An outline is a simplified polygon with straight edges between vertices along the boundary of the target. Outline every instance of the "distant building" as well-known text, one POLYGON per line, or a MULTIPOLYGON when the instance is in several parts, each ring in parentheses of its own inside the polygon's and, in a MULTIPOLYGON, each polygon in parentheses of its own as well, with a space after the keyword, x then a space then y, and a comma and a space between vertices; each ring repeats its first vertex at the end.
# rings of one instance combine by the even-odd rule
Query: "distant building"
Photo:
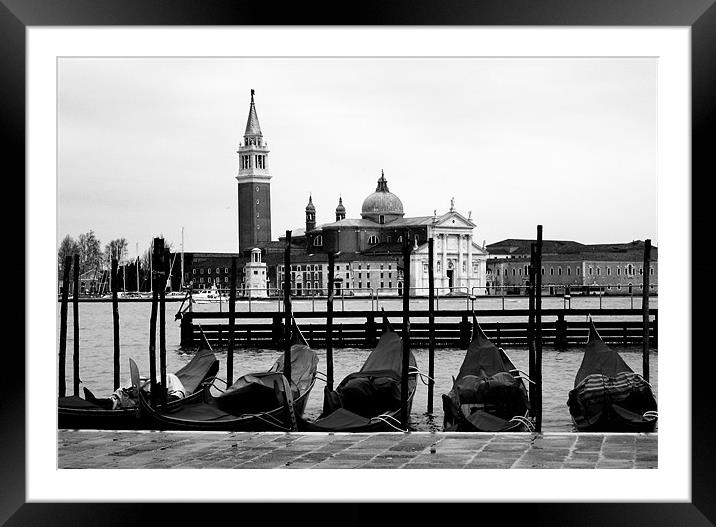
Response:
MULTIPOLYGON (((544 240, 542 251, 542 284, 556 294, 562 294, 568 286, 571 293, 589 292, 594 293, 601 291, 605 294, 632 294, 636 291, 641 292, 643 277, 644 241, 625 243, 585 245, 575 241, 544 240)), ((507 294, 525 294, 529 280, 528 271, 531 243, 535 240, 508 239, 486 246, 490 255, 487 261, 487 286, 489 294, 500 294, 503 290, 507 294)), ((655 293, 658 289, 658 249, 652 245, 650 269, 650 290, 655 293)))
MULTIPOLYGON (((405 217, 402 201, 389 190, 385 176, 382 171, 375 191, 364 200, 361 211, 361 218, 347 218, 341 196, 335 212, 336 222, 316 225, 316 208, 310 195, 305 211, 305 227, 292 230, 292 244, 304 248, 308 255, 325 255, 330 252, 341 253, 336 262, 336 288, 350 294, 400 294, 403 287, 402 247, 405 236, 412 244, 410 288, 418 295, 427 295, 428 281, 428 239, 433 236, 435 257, 434 268, 436 286, 442 294, 456 293, 463 294, 478 293, 485 287, 487 251, 473 241, 474 222, 455 210, 453 200, 448 211, 438 216, 436 212, 431 216, 405 217)), ((316 269, 316 264, 308 263, 308 269, 302 269, 302 273, 312 273, 309 277, 292 274, 291 280, 296 289, 303 291, 325 287, 315 273, 325 272, 323 268, 316 269)), ((279 281, 283 280, 283 268, 279 266, 279 281)))

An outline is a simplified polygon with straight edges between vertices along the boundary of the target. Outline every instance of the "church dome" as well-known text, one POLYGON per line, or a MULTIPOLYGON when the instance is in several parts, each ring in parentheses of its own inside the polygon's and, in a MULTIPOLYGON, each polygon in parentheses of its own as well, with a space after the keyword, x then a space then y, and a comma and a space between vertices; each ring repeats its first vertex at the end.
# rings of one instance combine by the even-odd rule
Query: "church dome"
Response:
POLYGON ((369 195, 363 202, 361 215, 365 218, 376 215, 388 215, 403 216, 404 212, 401 200, 394 194, 389 191, 387 186, 387 182, 382 172, 375 192, 369 195))

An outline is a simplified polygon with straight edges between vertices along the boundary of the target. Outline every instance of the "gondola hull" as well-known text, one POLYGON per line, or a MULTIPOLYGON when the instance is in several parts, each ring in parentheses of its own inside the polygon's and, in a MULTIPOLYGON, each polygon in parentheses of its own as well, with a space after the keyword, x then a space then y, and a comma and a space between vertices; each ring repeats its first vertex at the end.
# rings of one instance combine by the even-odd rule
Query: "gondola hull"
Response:
MULTIPOLYGON (((90 403, 78 397, 72 396, 60 399, 58 410, 58 429, 65 429, 123 430, 138 430, 145 429, 152 421, 142 414, 140 407, 111 409, 104 409, 90 403)), ((190 404, 194 401, 203 400, 203 393, 199 391, 185 398, 167 403, 167 408, 177 408, 185 404, 190 404)))
MULTIPOLYGON (((298 425, 299 431, 312 432, 354 432, 361 433, 402 431, 400 419, 401 408, 397 408, 384 412, 378 416, 368 418, 345 409, 341 408, 312 422, 300 419, 298 425)), ((411 374, 408 383, 409 393, 407 403, 407 412, 409 416, 412 409, 412 404, 417 384, 416 374, 411 374)))
POLYGON ((574 388, 569 392, 567 404, 576 430, 582 432, 652 432, 656 429, 657 419, 657 403, 650 384, 640 375, 634 372, 617 352, 605 344, 590 320, 590 333, 582 362, 575 378, 574 388))
POLYGON ((473 315, 473 336, 458 374, 449 393, 442 395, 444 416, 443 429, 447 431, 472 432, 527 432, 533 428, 529 413, 528 393, 523 381, 514 365, 504 351, 489 341, 473 315))
MULTIPOLYGON (((139 405, 127 408, 108 409, 76 396, 58 398, 58 429, 132 430, 145 429, 151 421, 142 413, 139 405)), ((204 388, 213 381, 219 369, 219 363, 212 351, 205 349, 198 349, 189 363, 175 373, 189 393, 186 397, 168 402, 166 408, 173 411, 186 404, 190 404, 203 399, 204 388)))
MULTIPOLYGON (((157 409, 152 408, 145 397, 140 397, 143 418, 147 420, 144 428, 151 430, 217 431, 290 431, 290 421, 288 417, 288 410, 285 405, 263 412, 247 415, 235 416, 221 410, 210 402, 212 398, 208 390, 201 399, 176 411, 157 409)), ((294 411, 297 418, 303 415, 314 381, 308 389, 293 401, 294 411)))

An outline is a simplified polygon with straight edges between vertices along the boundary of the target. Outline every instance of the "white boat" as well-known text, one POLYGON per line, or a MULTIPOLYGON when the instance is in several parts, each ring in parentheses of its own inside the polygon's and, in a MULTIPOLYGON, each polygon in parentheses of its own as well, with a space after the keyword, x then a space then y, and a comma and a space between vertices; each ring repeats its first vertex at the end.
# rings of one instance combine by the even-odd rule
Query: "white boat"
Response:
POLYGON ((192 294, 192 301, 197 304, 206 304, 213 303, 228 302, 228 296, 220 293, 218 289, 215 284, 212 284, 211 288, 195 294, 192 294))

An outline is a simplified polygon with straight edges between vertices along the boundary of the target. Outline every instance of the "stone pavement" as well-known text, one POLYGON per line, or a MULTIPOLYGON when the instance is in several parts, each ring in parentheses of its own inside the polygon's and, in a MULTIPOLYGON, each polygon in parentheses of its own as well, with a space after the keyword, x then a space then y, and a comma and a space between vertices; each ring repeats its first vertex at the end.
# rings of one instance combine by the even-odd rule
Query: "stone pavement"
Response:
POLYGON ((530 433, 506 433, 502 434, 430 432, 355 434, 336 433, 228 432, 182 432, 58 430, 58 469, 87 468, 110 469, 135 468, 387 468, 554 468, 657 468, 658 434, 530 433))

